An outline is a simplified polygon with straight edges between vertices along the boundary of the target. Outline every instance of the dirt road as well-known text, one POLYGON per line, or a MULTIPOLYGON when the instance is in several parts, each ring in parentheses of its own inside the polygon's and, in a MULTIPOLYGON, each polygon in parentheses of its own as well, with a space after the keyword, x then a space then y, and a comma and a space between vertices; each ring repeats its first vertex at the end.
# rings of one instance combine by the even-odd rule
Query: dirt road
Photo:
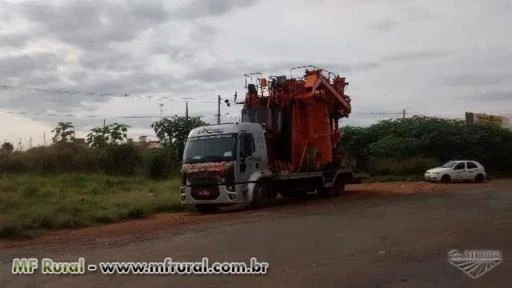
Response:
POLYGON ((335 199, 290 201, 262 211, 238 211, 205 216, 194 213, 163 214, 147 219, 79 230, 53 233, 36 240, 20 242, 0 242, 0 287, 272 287, 510 287, 512 267, 512 185, 512 180, 496 180, 485 184, 456 184, 404 183, 366 184, 350 186, 346 195, 335 199), (10 275, 12 257, 47 257, 61 261, 74 261, 83 256, 89 264, 104 261, 161 261, 167 256, 176 261, 198 261, 203 257, 209 257, 211 261, 247 261, 251 256, 270 263, 270 273, 259 276, 204 276, 150 275, 106 276, 94 271, 82 276, 50 276, 38 274, 28 276, 10 275), (452 249, 497 249, 503 251, 504 261, 479 279, 472 279, 448 263, 447 252, 452 249))

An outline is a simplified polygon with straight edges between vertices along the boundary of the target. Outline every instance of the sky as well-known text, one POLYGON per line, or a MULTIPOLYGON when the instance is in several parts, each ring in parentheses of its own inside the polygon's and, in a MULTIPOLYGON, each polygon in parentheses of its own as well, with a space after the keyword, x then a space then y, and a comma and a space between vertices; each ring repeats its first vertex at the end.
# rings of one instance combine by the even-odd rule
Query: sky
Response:
MULTIPOLYGON (((428 0, 172 0, 129 1, 125 0, 66 0, 26 1, 0 0, 0 139, 18 144, 21 137, 23 147, 50 142, 51 130, 58 121, 70 121, 75 124, 78 136, 84 136, 91 128, 103 125, 103 118, 108 123, 119 122, 131 125, 129 136, 135 138, 142 135, 155 136, 149 125, 161 115, 184 115, 185 101, 189 102, 190 115, 203 117, 206 122, 215 122, 217 94, 231 101, 236 90, 240 98, 245 94, 243 73, 262 72, 268 75, 289 75, 291 67, 312 64, 343 75, 350 83, 347 92, 352 98, 353 114, 343 122, 347 125, 368 125, 384 118, 399 117, 404 108, 409 115, 420 115, 463 118, 466 111, 505 115, 512 115, 512 40, 509 29, 512 25, 512 2, 508 0, 428 0)), ((222 121, 237 121, 241 107, 222 105, 222 121)))

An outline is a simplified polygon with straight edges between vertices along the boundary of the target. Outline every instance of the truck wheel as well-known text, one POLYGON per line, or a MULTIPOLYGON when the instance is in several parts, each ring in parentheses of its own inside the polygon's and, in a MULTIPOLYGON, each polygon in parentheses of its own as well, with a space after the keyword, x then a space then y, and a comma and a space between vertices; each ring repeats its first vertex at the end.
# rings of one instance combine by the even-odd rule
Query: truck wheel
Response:
POLYGON ((338 178, 334 184, 330 187, 326 188, 327 187, 320 187, 318 194, 321 197, 327 198, 328 197, 337 197, 344 193, 345 187, 344 179, 338 178))
POLYGON ((217 212, 218 208, 218 206, 217 205, 209 204, 198 204, 196 205, 195 206, 196 210, 197 210, 201 213, 207 214, 208 213, 213 213, 217 212))
POLYGON ((302 198, 307 196, 308 191, 284 191, 279 193, 282 197, 287 198, 302 198))
POLYGON ((254 191, 252 203, 251 201, 251 208, 255 209, 259 209, 267 207, 270 205, 270 199, 271 199, 270 195, 267 190, 260 186, 256 186, 254 191))

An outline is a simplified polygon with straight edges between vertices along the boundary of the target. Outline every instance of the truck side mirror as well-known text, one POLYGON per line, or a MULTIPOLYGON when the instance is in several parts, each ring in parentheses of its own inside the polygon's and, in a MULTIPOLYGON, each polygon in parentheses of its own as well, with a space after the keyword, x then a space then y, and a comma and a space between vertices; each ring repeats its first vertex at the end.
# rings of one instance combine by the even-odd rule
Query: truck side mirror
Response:
POLYGON ((253 138, 251 134, 243 134, 241 138, 240 139, 240 158, 243 159, 249 156, 251 156, 254 151, 253 142, 253 138))

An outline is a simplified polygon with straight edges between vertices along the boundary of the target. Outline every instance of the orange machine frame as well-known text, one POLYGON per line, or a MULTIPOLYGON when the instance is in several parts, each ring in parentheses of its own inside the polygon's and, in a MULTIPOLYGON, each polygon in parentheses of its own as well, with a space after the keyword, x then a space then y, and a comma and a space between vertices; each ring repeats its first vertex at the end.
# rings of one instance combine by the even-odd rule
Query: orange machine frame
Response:
POLYGON ((341 150, 337 147, 342 135, 338 126, 339 119, 348 116, 351 112, 350 96, 345 95, 346 79, 330 72, 326 75, 326 71, 316 68, 312 71, 306 70, 303 78, 289 78, 282 76, 258 79, 259 86, 249 83, 243 110, 245 121, 261 123, 265 128, 269 162, 273 171, 278 172, 285 171, 289 172, 318 170, 326 167, 341 166, 344 156, 341 150))

